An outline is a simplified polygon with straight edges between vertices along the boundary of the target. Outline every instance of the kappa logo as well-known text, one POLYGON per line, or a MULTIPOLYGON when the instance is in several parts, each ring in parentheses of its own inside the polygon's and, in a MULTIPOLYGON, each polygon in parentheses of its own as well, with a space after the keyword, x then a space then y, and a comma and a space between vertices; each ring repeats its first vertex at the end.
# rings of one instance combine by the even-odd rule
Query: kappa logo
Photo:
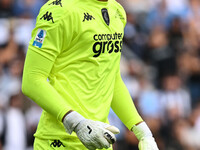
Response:
POLYGON ((61 0, 56 0, 51 3, 48 5, 60 5, 62 8, 62 4, 61 0))
POLYGON ((50 145, 51 148, 52 146, 55 147, 61 147, 61 146, 65 147, 61 141, 59 140, 54 140, 50 145))
POLYGON ((54 23, 52 15, 52 12, 49 13, 47 10, 46 14, 43 15, 40 19, 40 20, 43 19, 49 21, 50 21, 51 19, 52 23, 54 23))
POLYGON ((93 17, 93 16, 88 13, 84 13, 84 17, 83 22, 86 20, 89 21, 96 18, 93 17))

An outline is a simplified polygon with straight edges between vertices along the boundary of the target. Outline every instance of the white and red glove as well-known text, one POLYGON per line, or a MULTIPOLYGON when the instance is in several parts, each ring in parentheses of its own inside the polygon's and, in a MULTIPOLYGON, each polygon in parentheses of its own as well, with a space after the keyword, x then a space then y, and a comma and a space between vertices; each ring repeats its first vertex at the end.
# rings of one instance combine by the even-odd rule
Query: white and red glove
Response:
POLYGON ((132 130, 139 141, 139 145, 138 146, 139 150, 159 150, 151 132, 149 128, 145 122, 143 122, 137 125, 134 125, 132 129, 130 130, 132 130))
POLYGON ((77 135, 80 140, 83 144, 84 146, 90 150, 93 150, 105 148, 109 148, 110 146, 110 144, 112 144, 116 142, 116 138, 114 134, 118 134, 119 133, 119 129, 115 127, 105 123, 99 121, 95 121, 91 120, 85 118, 77 112, 73 111, 66 116, 65 117, 63 121, 64 126, 67 132, 70 134, 74 131, 77 135))

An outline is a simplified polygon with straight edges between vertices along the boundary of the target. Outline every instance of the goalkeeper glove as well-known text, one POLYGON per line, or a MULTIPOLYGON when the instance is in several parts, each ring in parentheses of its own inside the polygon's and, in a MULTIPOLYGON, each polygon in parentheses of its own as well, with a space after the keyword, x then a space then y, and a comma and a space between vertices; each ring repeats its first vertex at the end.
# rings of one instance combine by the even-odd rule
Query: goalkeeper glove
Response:
POLYGON ((130 130, 132 130, 139 141, 139 146, 138 144, 139 150, 159 150, 156 143, 154 138, 153 137, 151 132, 149 128, 145 122, 143 122, 138 125, 134 125, 132 129, 130 130))
POLYGON ((114 134, 118 134, 119 133, 119 129, 115 127, 105 123, 97 121, 90 120, 85 118, 77 112, 73 111, 64 117, 63 123, 67 133, 71 134, 73 130, 77 135, 80 140, 83 144, 84 146, 90 150, 100 149, 105 148, 109 148, 111 143, 112 145, 116 140, 116 138, 114 134))

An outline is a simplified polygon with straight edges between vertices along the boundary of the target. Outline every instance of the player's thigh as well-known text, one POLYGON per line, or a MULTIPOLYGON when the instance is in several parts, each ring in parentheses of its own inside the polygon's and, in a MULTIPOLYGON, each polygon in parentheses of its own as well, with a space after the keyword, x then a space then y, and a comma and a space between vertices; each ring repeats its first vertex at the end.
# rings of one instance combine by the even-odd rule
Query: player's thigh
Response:
MULTIPOLYGON (((34 146, 34 150, 88 150, 80 141, 79 139, 65 139, 59 140, 61 139, 53 140, 47 140, 36 138, 35 137, 34 146)), ((100 149, 103 150, 112 150, 112 147, 108 148, 110 149, 100 149)))

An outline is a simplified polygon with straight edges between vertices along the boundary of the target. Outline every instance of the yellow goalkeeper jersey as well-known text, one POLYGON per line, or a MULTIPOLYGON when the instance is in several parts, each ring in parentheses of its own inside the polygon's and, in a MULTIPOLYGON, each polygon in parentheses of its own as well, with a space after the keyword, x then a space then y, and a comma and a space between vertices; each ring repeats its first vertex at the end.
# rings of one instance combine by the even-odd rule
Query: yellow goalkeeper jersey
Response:
MULTIPOLYGON (((95 0, 49 0, 41 9, 37 18, 36 26, 32 33, 32 38, 29 44, 25 65, 23 79, 23 86, 32 82, 35 87, 30 88, 30 91, 26 92, 28 96, 44 109, 35 136, 45 139, 55 139, 55 137, 64 138, 76 137, 74 133, 71 135, 67 134, 61 122, 62 118, 67 111, 72 110, 76 111, 88 119, 96 120, 104 122, 108 122, 107 118, 112 103, 115 86, 116 77, 119 71, 119 66, 122 47, 122 43, 126 21, 126 16, 123 8, 114 0, 109 0, 106 2, 95 0), (34 76, 33 74, 37 74, 38 78, 34 76), (44 77, 43 81, 39 77, 44 77)), ((22 87, 23 91, 27 90, 22 87)))

